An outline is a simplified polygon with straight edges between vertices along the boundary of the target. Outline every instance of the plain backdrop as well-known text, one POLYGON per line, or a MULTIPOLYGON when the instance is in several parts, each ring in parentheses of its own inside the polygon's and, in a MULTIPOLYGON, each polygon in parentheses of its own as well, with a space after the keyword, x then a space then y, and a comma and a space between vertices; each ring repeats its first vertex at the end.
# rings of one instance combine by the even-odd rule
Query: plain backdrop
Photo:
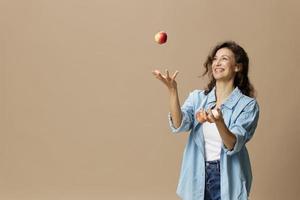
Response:
POLYGON ((298 199, 299 190, 300 166, 299 155, 300 129, 298 124, 300 95, 299 90, 300 3, 296 0, 185 0, 129 0, 125 1, 107 0, 0 0, 0 169, 0 200, 100 200, 172 200, 179 199, 175 194, 183 151, 189 133, 171 134, 167 119, 169 94, 164 85, 152 75, 151 71, 157 69, 164 71, 167 67, 172 74, 179 69, 177 80, 181 104, 192 90, 205 88, 208 80, 198 77, 203 71, 203 64, 210 50, 218 43, 225 40, 234 40, 244 47, 250 58, 250 78, 257 91, 261 113, 258 127, 252 140, 247 144, 253 167, 253 185, 250 199, 265 200, 298 199), (155 32, 166 31, 169 37, 167 44, 159 45, 154 42, 155 32))

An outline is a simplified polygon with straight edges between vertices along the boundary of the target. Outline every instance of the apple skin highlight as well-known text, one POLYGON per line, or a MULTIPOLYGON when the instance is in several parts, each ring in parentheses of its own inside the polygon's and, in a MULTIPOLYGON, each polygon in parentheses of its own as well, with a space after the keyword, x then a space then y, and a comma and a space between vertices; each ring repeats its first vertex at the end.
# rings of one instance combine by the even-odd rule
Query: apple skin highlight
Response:
POLYGON ((154 38, 156 43, 161 44, 163 44, 167 42, 167 37, 168 39, 167 33, 163 31, 159 31, 161 32, 156 33, 154 38))

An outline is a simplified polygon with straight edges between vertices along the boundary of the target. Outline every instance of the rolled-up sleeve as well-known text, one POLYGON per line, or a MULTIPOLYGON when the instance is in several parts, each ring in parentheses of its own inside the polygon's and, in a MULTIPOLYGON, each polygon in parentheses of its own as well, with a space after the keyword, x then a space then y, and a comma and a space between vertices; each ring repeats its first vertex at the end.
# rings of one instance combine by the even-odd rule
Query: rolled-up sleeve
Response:
POLYGON ((252 138, 255 131, 258 123, 259 113, 259 106, 256 100, 253 100, 246 106, 240 114, 235 121, 229 128, 229 129, 236 137, 236 141, 233 149, 231 150, 227 149, 224 144, 222 145, 227 155, 232 155, 240 151, 245 144, 252 138))
POLYGON ((193 91, 192 93, 191 91, 188 97, 185 101, 183 105, 181 106, 182 120, 180 125, 177 129, 174 125, 172 119, 171 113, 169 111, 168 115, 168 119, 171 130, 174 133, 185 132, 190 130, 193 124, 194 118, 194 103, 193 105, 194 97, 194 93, 197 91, 193 91))

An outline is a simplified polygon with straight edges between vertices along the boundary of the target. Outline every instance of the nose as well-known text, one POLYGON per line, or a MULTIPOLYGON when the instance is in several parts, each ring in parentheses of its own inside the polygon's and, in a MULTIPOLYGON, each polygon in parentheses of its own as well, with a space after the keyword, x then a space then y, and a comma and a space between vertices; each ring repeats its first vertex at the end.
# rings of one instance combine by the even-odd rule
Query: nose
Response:
POLYGON ((216 59, 215 62, 215 66, 220 66, 220 59, 216 59))

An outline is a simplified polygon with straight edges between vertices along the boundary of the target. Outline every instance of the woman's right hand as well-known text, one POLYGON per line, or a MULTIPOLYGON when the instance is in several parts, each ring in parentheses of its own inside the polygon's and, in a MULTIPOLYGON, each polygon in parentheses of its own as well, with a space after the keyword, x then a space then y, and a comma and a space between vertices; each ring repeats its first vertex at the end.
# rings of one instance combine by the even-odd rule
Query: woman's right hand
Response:
POLYGON ((176 91, 177 87, 177 84, 175 80, 176 77, 179 72, 178 71, 174 71, 176 72, 172 75, 172 77, 169 76, 169 73, 167 69, 165 70, 166 74, 167 75, 162 75, 160 71, 159 70, 155 70, 151 72, 156 76, 157 80, 158 79, 164 83, 167 87, 169 90, 170 91, 174 90, 175 89, 176 91))

